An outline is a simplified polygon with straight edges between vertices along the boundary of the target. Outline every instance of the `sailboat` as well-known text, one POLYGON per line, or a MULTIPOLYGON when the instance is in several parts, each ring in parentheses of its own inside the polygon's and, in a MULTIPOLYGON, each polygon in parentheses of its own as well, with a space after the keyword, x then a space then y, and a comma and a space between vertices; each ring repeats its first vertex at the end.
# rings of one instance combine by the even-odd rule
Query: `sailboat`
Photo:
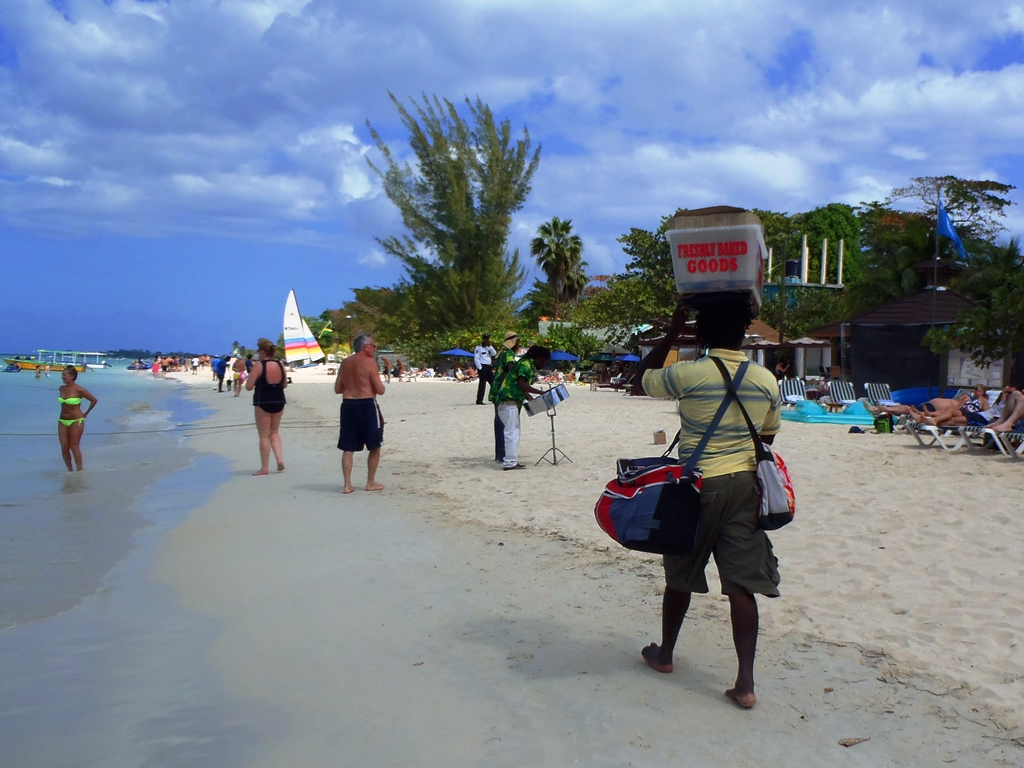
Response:
POLYGON ((286 362, 295 366, 302 367, 316 364, 319 361, 325 359, 325 355, 313 335, 308 325, 300 314, 294 290, 291 290, 287 298, 284 316, 284 337, 286 362))

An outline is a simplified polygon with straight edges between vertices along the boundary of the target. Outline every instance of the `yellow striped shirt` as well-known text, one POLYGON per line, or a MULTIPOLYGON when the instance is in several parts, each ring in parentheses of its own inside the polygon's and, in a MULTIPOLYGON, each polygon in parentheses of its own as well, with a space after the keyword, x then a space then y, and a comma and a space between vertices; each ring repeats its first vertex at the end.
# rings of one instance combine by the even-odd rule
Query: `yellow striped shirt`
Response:
MULTIPOLYGON (((679 456, 684 463, 700 441, 707 427, 713 419, 727 391, 726 386, 717 367, 710 358, 694 361, 679 362, 666 368, 647 370, 642 381, 643 389, 651 397, 676 399, 681 425, 679 456)), ((757 469, 754 446, 740 408, 733 402, 697 462, 705 477, 712 477, 757 469)), ((738 389, 738 394, 760 435, 773 435, 778 432, 781 420, 781 399, 777 383, 773 375, 761 365, 751 362, 738 389)), ((720 359, 733 377, 746 356, 740 351, 716 348, 709 351, 709 355, 720 359)))

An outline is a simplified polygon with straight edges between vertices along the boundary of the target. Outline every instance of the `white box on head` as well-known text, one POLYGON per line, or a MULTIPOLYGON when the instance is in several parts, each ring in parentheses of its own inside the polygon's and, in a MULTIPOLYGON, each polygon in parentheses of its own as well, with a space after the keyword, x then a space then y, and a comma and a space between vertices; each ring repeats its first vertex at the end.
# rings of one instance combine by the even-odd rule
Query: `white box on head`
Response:
POLYGON ((759 218, 754 214, 739 208, 718 206, 710 208, 677 211, 665 236, 670 246, 677 289, 686 303, 698 308, 705 301, 730 298, 734 300, 748 296, 755 314, 761 307, 764 263, 767 254, 759 218), (711 295, 732 293, 732 297, 711 295))

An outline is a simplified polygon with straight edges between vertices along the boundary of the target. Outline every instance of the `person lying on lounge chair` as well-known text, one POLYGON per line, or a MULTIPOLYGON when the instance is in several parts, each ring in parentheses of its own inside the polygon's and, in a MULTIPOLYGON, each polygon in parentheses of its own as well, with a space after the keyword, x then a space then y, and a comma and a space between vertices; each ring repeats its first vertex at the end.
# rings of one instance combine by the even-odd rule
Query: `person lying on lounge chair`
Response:
POLYGON ((1005 400, 1000 417, 987 426, 995 432, 1008 432, 1015 431, 1024 432, 1024 394, 1019 390, 1009 385, 1000 397, 1005 400))
POLYGON ((916 421, 920 421, 922 417, 941 418, 947 418, 960 411, 961 407, 967 402, 968 396, 965 394, 958 398, 934 398, 917 406, 895 405, 882 406, 878 405, 871 405, 865 402, 865 406, 874 416, 900 416, 907 415, 913 418, 915 413, 919 415, 916 421))

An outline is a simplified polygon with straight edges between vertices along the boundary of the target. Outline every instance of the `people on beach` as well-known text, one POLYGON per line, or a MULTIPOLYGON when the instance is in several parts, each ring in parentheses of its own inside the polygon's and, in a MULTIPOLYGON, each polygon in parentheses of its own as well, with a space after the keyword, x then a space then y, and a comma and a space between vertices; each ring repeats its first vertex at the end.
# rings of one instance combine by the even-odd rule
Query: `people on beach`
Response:
POLYGON ((520 412, 523 405, 528 399, 533 399, 529 395, 543 395, 542 391, 532 386, 538 368, 543 367, 550 358, 550 352, 546 347, 535 345, 529 348, 523 357, 514 364, 505 375, 497 395, 498 403, 497 411, 504 429, 504 446, 503 471, 522 470, 526 466, 518 462, 518 453, 520 438, 520 412))
POLYGON ((224 391, 223 386, 224 379, 227 367, 227 362, 228 358, 226 355, 217 358, 212 365, 214 377, 218 384, 217 391, 222 392, 224 391))
POLYGON ((244 374, 246 371, 246 361, 240 357, 236 357, 232 365, 232 381, 234 393, 234 397, 240 397, 242 389, 244 374))
POLYGON ((493 386, 493 374, 492 361, 497 356, 497 352, 491 343, 489 334, 484 334, 481 343, 474 348, 474 361, 478 374, 479 380, 476 398, 476 405, 484 405, 484 399, 488 385, 493 386))
POLYGON ((366 491, 381 491, 385 487, 376 481, 376 473, 379 465, 383 435, 383 419, 375 397, 385 394, 385 386, 381 378, 375 358, 376 344, 369 334, 361 334, 353 340, 354 353, 341 362, 334 385, 334 393, 343 396, 340 412, 340 434, 337 448, 342 451, 342 467, 344 479, 343 493, 348 494, 353 492, 351 477, 355 452, 368 451, 366 491))
POLYGON ((1013 431, 1024 432, 1024 394, 1013 385, 1008 385, 1004 390, 1001 396, 1002 404, 1002 412, 987 426, 995 432, 1003 433, 1013 431))
MULTIPOLYGON (((261 466, 259 471, 253 473, 254 476, 269 474, 269 458, 272 450, 276 460, 278 472, 284 471, 283 452, 279 429, 286 401, 285 392, 288 382, 284 366, 280 361, 275 360, 276 346, 266 338, 260 338, 257 346, 259 359, 254 363, 252 372, 245 382, 246 391, 254 391, 253 401, 256 425, 258 430, 261 466)), ((218 360, 222 364, 226 362, 225 357, 218 360)))
POLYGON ((80 445, 84 430, 85 419, 97 404, 98 399, 77 383, 78 372, 74 366, 68 365, 62 371, 62 384, 59 389, 58 401, 61 407, 61 412, 58 422, 58 434, 63 459, 68 471, 73 471, 72 458, 74 461, 74 466, 79 472, 84 468, 80 445), (89 406, 83 413, 80 402, 84 399, 90 402, 89 406))
POLYGON ((200 363, 199 357, 195 356, 191 358, 191 372, 193 376, 197 375, 200 363))
POLYGON ((498 394, 504 380, 516 360, 519 348, 519 338, 516 332, 507 332, 502 343, 503 348, 493 363, 494 379, 490 387, 489 399, 494 407, 495 462, 504 463, 505 451, 504 424, 498 414, 498 394))
POLYGON ((390 383, 391 377, 390 363, 386 357, 381 357, 381 372, 383 376, 386 383, 390 383))
MULTIPOLYGON (((666 583, 663 600, 661 641, 643 648, 641 657, 656 671, 669 674, 673 669, 673 651, 693 593, 708 593, 705 569, 713 553, 724 593, 729 599, 738 669, 735 684, 724 695, 745 709, 755 706, 754 667, 759 618, 755 594, 778 597, 779 574, 771 543, 759 524, 760 487, 756 472, 755 448, 740 409, 732 403, 701 454, 700 467, 703 472, 700 518, 696 543, 692 554, 663 557, 666 583)), ((681 424, 679 459, 684 462, 696 447, 729 391, 712 357, 720 359, 732 376, 747 359, 740 347, 752 318, 747 305, 723 304, 701 308, 696 323, 698 342, 708 348, 708 357, 662 367, 670 350, 678 341, 689 313, 680 305, 662 342, 641 361, 633 393, 677 400, 681 424)), ((775 376, 765 368, 751 361, 736 392, 764 442, 771 444, 780 426, 781 400, 775 376)))
POLYGON ((790 377, 791 370, 790 362, 785 358, 780 358, 775 367, 775 376, 777 380, 782 380, 790 377))

